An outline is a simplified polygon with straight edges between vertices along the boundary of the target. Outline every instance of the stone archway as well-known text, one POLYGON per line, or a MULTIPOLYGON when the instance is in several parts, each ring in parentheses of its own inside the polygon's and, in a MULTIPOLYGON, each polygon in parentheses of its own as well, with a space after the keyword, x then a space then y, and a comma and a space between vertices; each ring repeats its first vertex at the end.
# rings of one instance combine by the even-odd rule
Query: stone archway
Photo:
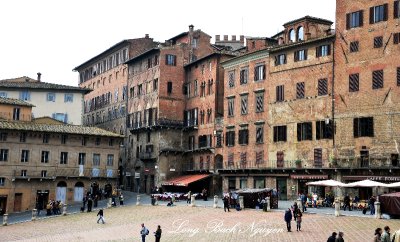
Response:
POLYGON ((63 202, 65 205, 66 201, 67 185, 65 181, 62 181, 58 182, 56 190, 56 200, 59 201, 63 202))
POLYGON ((84 194, 84 184, 82 182, 78 182, 75 184, 74 191, 74 201, 79 202, 81 202, 83 200, 84 194))

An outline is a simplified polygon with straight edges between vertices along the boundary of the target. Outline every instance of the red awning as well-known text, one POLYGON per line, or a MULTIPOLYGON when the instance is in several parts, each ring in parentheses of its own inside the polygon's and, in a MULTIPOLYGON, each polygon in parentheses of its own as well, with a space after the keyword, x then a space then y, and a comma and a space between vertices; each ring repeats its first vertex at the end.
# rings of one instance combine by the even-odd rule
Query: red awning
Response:
POLYGON ((162 185, 167 186, 187 186, 191 183, 204 179, 210 176, 209 174, 198 174, 194 175, 187 175, 174 178, 171 179, 162 183, 162 185))
POLYGON ((310 180, 323 180, 328 179, 328 175, 291 175, 292 180, 293 179, 310 180))

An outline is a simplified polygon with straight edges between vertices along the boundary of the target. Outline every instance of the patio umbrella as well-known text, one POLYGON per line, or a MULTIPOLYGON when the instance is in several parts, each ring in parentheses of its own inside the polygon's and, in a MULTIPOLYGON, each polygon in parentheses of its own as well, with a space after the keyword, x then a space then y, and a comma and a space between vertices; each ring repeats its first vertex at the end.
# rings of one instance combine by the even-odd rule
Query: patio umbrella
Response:
POLYGON ((344 185, 344 187, 386 187, 389 185, 384 183, 374 181, 367 179, 365 180, 349 183, 344 185))
POLYGON ((345 184, 341 182, 334 180, 322 180, 320 181, 309 182, 305 184, 307 185, 318 186, 339 187, 345 186, 345 184))
POLYGON ((396 182, 396 183, 387 184, 387 187, 392 188, 396 188, 400 187, 400 182, 396 182))

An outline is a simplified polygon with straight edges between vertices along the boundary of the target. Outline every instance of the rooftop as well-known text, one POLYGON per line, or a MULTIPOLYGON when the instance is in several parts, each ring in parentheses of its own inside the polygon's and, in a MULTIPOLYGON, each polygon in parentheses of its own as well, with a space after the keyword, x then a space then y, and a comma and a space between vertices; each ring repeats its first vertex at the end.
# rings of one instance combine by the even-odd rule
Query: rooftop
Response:
POLYGON ((318 18, 307 15, 307 16, 302 17, 288 22, 283 25, 285 28, 288 24, 289 25, 306 20, 312 21, 313 22, 317 22, 323 24, 331 25, 334 23, 331 21, 326 19, 318 18))
POLYGON ((0 104, 16 105, 20 106, 24 106, 35 107, 35 106, 31 104, 21 100, 17 99, 8 98, 0 97, 0 104))
POLYGON ((40 89, 61 90, 75 91, 78 92, 88 93, 92 90, 90 89, 82 88, 73 86, 69 86, 65 85, 50 83, 38 81, 34 79, 24 76, 23 77, 19 77, 17 78, 0 80, 0 89, 4 88, 17 89, 40 89))
POLYGON ((287 49, 305 45, 307 44, 311 44, 316 42, 320 42, 331 39, 334 39, 335 35, 333 33, 332 35, 320 37, 305 41, 300 41, 282 45, 279 45, 270 49, 270 53, 272 53, 287 49))

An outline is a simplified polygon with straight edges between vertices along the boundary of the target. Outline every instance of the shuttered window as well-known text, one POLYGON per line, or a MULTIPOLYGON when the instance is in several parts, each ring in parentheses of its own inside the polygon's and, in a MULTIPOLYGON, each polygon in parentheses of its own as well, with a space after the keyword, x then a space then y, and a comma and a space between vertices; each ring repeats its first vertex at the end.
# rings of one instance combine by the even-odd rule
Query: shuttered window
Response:
POLYGON ((355 74, 353 74, 349 75, 349 92, 355 92, 359 91, 359 74, 357 73, 355 74))
POLYGON ((308 140, 312 140, 312 123, 310 122, 306 122, 304 123, 298 123, 297 126, 297 140, 300 141, 308 140))
POLYGON ((381 48, 383 45, 383 37, 381 36, 376 37, 374 38, 374 42, 373 44, 374 48, 381 48))
POLYGON ((284 153, 283 151, 279 151, 276 153, 277 163, 277 167, 279 168, 283 168, 284 166, 284 153))
POLYGON ((257 93, 256 96, 256 112, 262 112, 264 111, 263 107, 264 99, 264 93, 257 93))
POLYGON ((287 126, 275 126, 274 129, 274 136, 273 138, 274 142, 286 142, 287 140, 287 126))
POLYGON ((354 12, 346 14, 346 29, 349 29, 363 26, 363 11, 356 11, 358 12, 354 12))
POLYGON ((399 18, 400 16, 400 3, 399 5, 400 0, 399 2, 398 0, 394 2, 394 18, 399 18))
POLYGON ((242 95, 241 98, 241 113, 242 115, 246 115, 248 112, 248 95, 242 95))
POLYGON ((379 22, 383 21, 387 21, 388 17, 388 4, 385 4, 376 6, 370 8, 370 13, 369 20, 370 24, 378 23, 379 22))
POLYGON ((281 86, 277 86, 276 89, 276 102, 280 102, 284 101, 284 85, 279 85, 281 86))
POLYGON ((316 57, 320 57, 327 56, 331 54, 331 46, 329 45, 323 45, 316 47, 316 57))
POLYGON ((242 85, 247 84, 248 80, 248 68, 245 68, 241 70, 240 73, 240 85, 242 85))
POLYGON ((318 96, 328 95, 328 83, 327 79, 322 79, 318 80, 318 96))
POLYGON ((300 82, 296 84, 296 99, 301 99, 305 98, 305 84, 304 82, 300 82))
POLYGON ((295 51, 294 54, 294 60, 295 62, 300 61, 308 60, 307 59, 307 50, 297 50, 299 51, 295 51))
POLYGON ((355 118, 353 121, 353 130, 354 136, 355 138, 362 137, 374 137, 374 126, 373 117, 366 117, 362 118, 355 118))
POLYGON ((235 73, 234 71, 230 71, 229 73, 228 71, 228 84, 230 88, 233 88, 235 85, 235 73))
POLYGON ((372 88, 374 89, 378 89, 383 88, 384 84, 383 70, 376 70, 378 71, 373 71, 372 76, 372 88))
POLYGON ((228 101, 228 117, 230 117, 234 116, 234 98, 229 98, 228 101))
POLYGON ((275 57, 275 66, 286 64, 286 54, 281 54, 276 56, 275 57))
POLYGON ((174 55, 167 54, 166 57, 166 65, 176 66, 176 56, 174 55))
POLYGON ((393 43, 395 44, 399 44, 400 42, 400 33, 394 33, 393 36, 393 43))
POLYGON ((241 145, 248 145, 248 140, 249 134, 248 129, 241 129, 243 130, 239 130, 239 142, 237 142, 241 145))
POLYGON ((263 143, 264 141, 264 128, 261 126, 257 127, 256 128, 256 143, 259 144, 263 143))
POLYGON ((258 151, 260 152, 256 152, 256 164, 262 164, 264 163, 263 152, 264 151, 258 151))
POLYGON ((234 164, 234 154, 233 153, 229 153, 228 156, 228 166, 233 166, 234 164))
POLYGON ((355 42, 350 42, 350 51, 351 53, 356 52, 360 51, 359 50, 359 41, 353 41, 355 42))
POLYGON ((333 126, 332 119, 331 121, 330 119, 328 124, 325 120, 321 121, 316 121, 316 140, 327 139, 332 139, 333 135, 333 126))
POLYGON ((235 144, 235 131, 227 131, 225 137, 226 135, 226 146, 231 147, 229 146, 234 146, 235 144))
POLYGON ((316 148, 318 149, 314 149, 314 166, 317 167, 322 167, 322 149, 320 148, 316 148))
POLYGON ((258 81, 266 79, 265 78, 265 65, 259 65, 254 68, 254 81, 258 81))
POLYGON ((247 164, 247 153, 245 152, 241 152, 240 154, 240 158, 241 168, 245 168, 247 164))
POLYGON ((400 86, 400 67, 397 67, 397 86, 400 86))

